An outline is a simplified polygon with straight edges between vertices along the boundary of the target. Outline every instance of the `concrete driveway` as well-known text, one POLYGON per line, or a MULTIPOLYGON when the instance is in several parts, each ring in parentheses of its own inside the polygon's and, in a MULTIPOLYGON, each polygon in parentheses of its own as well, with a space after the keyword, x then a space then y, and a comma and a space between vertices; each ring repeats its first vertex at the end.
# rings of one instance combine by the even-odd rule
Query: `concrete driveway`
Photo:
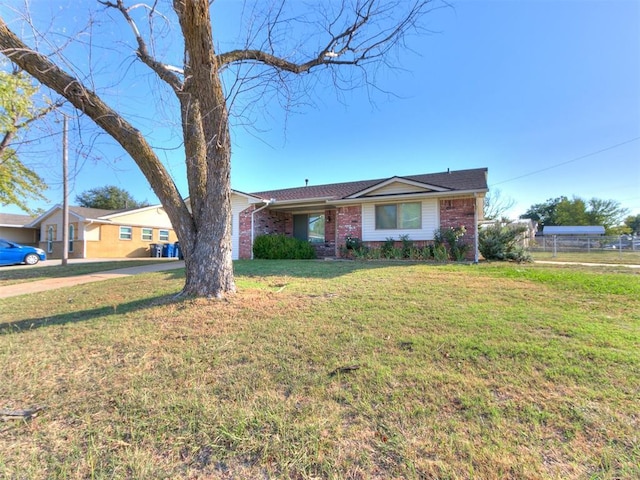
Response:
MULTIPOLYGON (((167 270, 178 269, 184 267, 184 261, 176 260, 167 260, 160 263, 149 263, 149 265, 144 265, 133 267, 129 267, 107 271, 69 277, 54 278, 22 283, 0 287, 0 298, 5 298, 50 290, 122 277, 145 273, 149 273, 167 270)), ((73 259, 68 262, 69 264, 74 263, 92 263, 104 261, 119 261, 112 259, 73 259)), ((57 265, 61 265, 61 260, 48 260, 37 264, 42 266, 57 265)), ((33 268, 22 264, 21 266, 0 267, 0 276, 2 271, 6 269, 25 268, 33 268)))

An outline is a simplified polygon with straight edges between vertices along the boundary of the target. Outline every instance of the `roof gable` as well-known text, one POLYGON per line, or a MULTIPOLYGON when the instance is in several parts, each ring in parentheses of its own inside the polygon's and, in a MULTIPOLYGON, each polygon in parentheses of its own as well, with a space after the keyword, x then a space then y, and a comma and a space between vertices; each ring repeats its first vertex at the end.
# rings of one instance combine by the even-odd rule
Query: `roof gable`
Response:
POLYGON ((379 196, 405 194, 447 191, 450 190, 437 186, 425 184, 417 181, 400 177, 393 177, 383 181, 364 190, 348 196, 347 198, 353 198, 379 196))

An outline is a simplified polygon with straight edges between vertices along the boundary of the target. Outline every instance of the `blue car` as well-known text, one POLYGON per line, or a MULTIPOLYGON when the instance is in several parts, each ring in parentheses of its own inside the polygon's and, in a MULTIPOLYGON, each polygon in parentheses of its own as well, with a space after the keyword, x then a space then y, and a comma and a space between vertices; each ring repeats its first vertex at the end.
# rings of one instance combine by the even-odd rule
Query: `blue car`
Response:
POLYGON ((0 265, 11 265, 24 263, 28 265, 34 265, 41 261, 46 260, 46 254, 42 249, 18 244, 4 239, 0 239, 0 265))

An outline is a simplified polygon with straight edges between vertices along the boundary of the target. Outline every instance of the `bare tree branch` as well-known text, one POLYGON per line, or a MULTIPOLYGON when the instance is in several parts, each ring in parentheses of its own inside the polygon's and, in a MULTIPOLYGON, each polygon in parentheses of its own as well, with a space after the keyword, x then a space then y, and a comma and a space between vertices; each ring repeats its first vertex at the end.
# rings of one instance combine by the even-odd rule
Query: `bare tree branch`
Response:
MULTIPOLYGON (((48 86, 65 98, 79 110, 85 113, 117 141, 130 154, 149 181, 157 196, 166 200, 165 208, 173 213, 181 212, 189 216, 184 203, 172 179, 141 133, 108 106, 93 92, 89 90, 79 81, 55 65, 46 57, 28 48, 7 26, 0 17, 0 51, 14 63, 42 83, 48 86)), ((183 225, 173 225, 179 231, 187 227, 183 225)))
POLYGON ((137 4, 127 8, 124 4, 122 0, 116 0, 116 3, 104 0, 98 0, 98 2, 110 8, 113 8, 119 11, 128 23, 134 35, 138 46, 137 53, 139 59, 148 66, 177 93, 182 89, 182 82, 177 73, 183 74, 182 70, 176 67, 170 66, 156 60, 149 53, 147 45, 140 32, 135 22, 130 15, 130 11, 139 7, 143 7, 150 10, 149 16, 153 16, 156 7, 151 7, 145 4, 137 4))

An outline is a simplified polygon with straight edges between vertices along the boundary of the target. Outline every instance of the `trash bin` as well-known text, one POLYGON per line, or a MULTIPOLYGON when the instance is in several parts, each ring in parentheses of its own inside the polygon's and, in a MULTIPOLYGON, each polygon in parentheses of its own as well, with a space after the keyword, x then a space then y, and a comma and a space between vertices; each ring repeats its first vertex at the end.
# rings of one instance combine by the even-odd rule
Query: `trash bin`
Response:
POLYGON ((162 247, 162 257, 173 257, 174 255, 174 245, 172 244, 163 244, 162 247))
POLYGON ((150 244, 150 256, 153 257, 161 257, 162 255, 162 245, 158 244, 152 244, 154 243, 150 244))
POLYGON ((174 256, 178 258, 179 260, 183 260, 184 258, 182 254, 182 253, 179 242, 175 242, 174 245, 174 256))

